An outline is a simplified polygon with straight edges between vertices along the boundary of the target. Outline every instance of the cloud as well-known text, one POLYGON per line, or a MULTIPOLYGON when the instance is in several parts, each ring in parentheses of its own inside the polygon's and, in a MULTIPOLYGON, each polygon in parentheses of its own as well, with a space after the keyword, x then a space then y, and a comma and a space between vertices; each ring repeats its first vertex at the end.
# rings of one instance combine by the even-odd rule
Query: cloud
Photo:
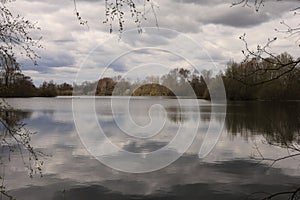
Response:
POLYGON ((249 9, 233 9, 231 10, 225 9, 222 7, 220 7, 214 10, 215 14, 211 15, 206 15, 202 16, 197 20, 200 22, 205 23, 218 24, 235 27, 250 27, 261 24, 270 20, 273 17, 268 13, 253 13, 255 12, 249 9), (222 12, 221 11, 221 10, 226 10, 222 12))
POLYGON ((31 60, 27 60, 23 58, 20 62, 23 70, 33 70, 44 73, 50 72, 55 68, 74 66, 75 62, 75 58, 73 57, 69 54, 64 51, 60 50, 54 51, 45 51, 43 50, 39 52, 39 56, 42 58, 37 60, 38 65, 36 67, 34 64, 31 60))
POLYGON ((173 0, 173 2, 175 2, 183 4, 189 4, 204 5, 216 5, 214 6, 221 4, 225 4, 223 3, 229 4, 233 2, 226 0, 209 0, 211 1, 203 0, 173 0))
MULTIPOLYGON (((104 68, 107 60, 114 58, 110 55, 117 55, 120 50, 119 42, 124 43, 124 49, 133 49, 139 47, 156 47, 160 46, 171 47, 173 43, 179 39, 178 35, 182 33, 198 42, 216 62, 217 66, 224 66, 225 61, 233 58, 238 61, 242 58, 240 52, 243 47, 237 38, 244 33, 248 33, 250 46, 265 42, 269 36, 281 36, 274 32, 274 28, 278 28, 280 19, 298 23, 300 17, 289 15, 291 9, 298 6, 299 1, 294 0, 274 2, 268 0, 258 13, 252 8, 237 6, 231 8, 231 0, 222 1, 218 0, 207 1, 203 0, 158 0, 159 7, 155 10, 160 29, 154 28, 162 33, 156 35, 145 33, 141 35, 134 31, 128 33, 126 37, 120 39, 118 33, 108 34, 109 27, 101 22, 105 17, 103 0, 77 0, 77 7, 82 17, 89 22, 87 26, 81 26, 74 14, 74 5, 72 1, 47 0, 19 0, 9 4, 14 13, 18 13, 33 21, 37 21, 42 30, 33 32, 35 38, 43 36, 41 43, 45 48, 38 52, 40 55, 39 66, 35 67, 28 60, 20 59, 24 71, 29 72, 37 85, 43 80, 52 80, 74 82, 75 71, 79 68, 84 60, 96 46, 98 51, 92 58, 86 62, 86 67, 98 69, 99 74, 104 68), (164 28, 175 30, 174 34, 168 34, 164 32, 164 28)), ((145 53, 134 57, 129 57, 112 67, 111 74, 124 72, 133 66, 150 62, 145 53)), ((293 48, 294 43, 283 36, 275 52, 283 52, 287 49, 295 55, 299 52, 293 48)), ((150 10, 147 15, 147 20, 142 22, 143 27, 156 26, 154 14, 150 10)), ((130 15, 125 15, 125 31, 136 27, 130 15)), ((197 52, 183 45, 187 45, 185 39, 181 38, 182 49, 189 49, 190 54, 197 52)), ((194 55, 199 62, 205 62, 205 55, 194 55)), ((161 57, 157 57, 157 61, 165 64, 161 57)), ((88 79, 91 74, 87 74, 84 78, 88 79)))

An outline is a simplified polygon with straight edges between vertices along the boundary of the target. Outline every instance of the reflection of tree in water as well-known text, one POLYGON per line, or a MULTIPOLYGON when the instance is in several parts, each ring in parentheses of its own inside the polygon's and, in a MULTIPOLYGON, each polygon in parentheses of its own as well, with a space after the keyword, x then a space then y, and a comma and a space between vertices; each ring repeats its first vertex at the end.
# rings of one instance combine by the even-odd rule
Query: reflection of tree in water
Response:
MULTIPOLYGON (((0 155, 0 164, 4 166, 6 161, 10 161, 11 153, 16 152, 20 154, 22 161, 29 172, 29 176, 32 177, 33 175, 38 173, 42 176, 42 168, 43 162, 38 158, 43 155, 43 153, 35 150, 30 144, 31 138, 34 133, 28 130, 22 120, 26 118, 30 117, 31 113, 18 110, 16 110, 11 107, 3 101, 0 101, 0 142, 2 154, 0 155), (3 154, 7 152, 8 155, 3 154), (8 156, 8 158, 5 157, 8 156)), ((4 185, 4 172, 0 177, 1 181, 0 190, 1 197, 4 196, 8 197, 10 200, 14 198, 8 194, 4 185)))
MULTIPOLYGON (((170 106, 165 108, 167 112, 168 119, 172 122, 177 123, 175 124, 182 123, 183 123, 187 121, 189 116, 191 116, 192 115, 186 113, 189 111, 189 108, 186 108, 180 107, 180 105, 177 106, 170 106)), ((212 109, 210 104, 206 105, 202 105, 199 107, 200 113, 200 120, 203 122, 209 122, 211 119, 211 115, 212 109)))
POLYGON ((204 105, 200 106, 200 117, 202 122, 210 122, 211 118, 211 115, 212 109, 210 104, 206 105, 204 105))
POLYGON ((245 103, 240 103, 232 104, 228 105, 227 109, 226 124, 226 128, 228 132, 233 137, 240 135, 247 139, 248 138, 257 135, 263 135, 269 143, 279 143, 284 144, 292 142, 296 142, 299 143, 300 117, 300 103, 296 102, 247 102, 245 103))
MULTIPOLYGON (((226 124, 227 132, 233 137, 240 135, 246 139, 262 134, 266 141, 261 141, 273 146, 283 148, 288 150, 288 154, 283 156, 272 158, 265 157, 256 143, 255 145, 256 152, 251 157, 251 158, 260 162, 263 161, 270 162, 270 166, 273 166, 276 162, 283 161, 290 158, 294 158, 300 155, 300 102, 239 102, 239 103, 228 105, 227 109, 226 124)), ((271 194, 264 193, 265 197, 259 199, 277 199, 279 198, 295 200, 293 199, 299 199, 300 193, 300 187, 290 191, 282 191, 271 194)), ((248 199, 256 199, 254 194, 251 194, 248 199)))
POLYGON ((170 121, 175 123, 177 124, 185 122, 187 119, 185 115, 183 114, 184 112, 181 107, 175 106, 170 106, 165 108, 167 112, 167 116, 170 121))

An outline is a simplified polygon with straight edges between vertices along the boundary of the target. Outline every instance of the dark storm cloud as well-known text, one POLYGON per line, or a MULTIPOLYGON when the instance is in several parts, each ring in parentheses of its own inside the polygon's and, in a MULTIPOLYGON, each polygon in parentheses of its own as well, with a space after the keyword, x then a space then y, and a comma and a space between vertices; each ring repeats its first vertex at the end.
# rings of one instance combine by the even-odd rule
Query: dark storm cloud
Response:
POLYGON ((206 18, 198 19, 204 23, 220 24, 228 26, 237 27, 249 27, 261 24, 268 21, 272 19, 271 15, 267 13, 255 13, 251 10, 247 9, 233 9, 229 11, 231 12, 216 13, 212 16, 206 18))
MULTIPOLYGON (((290 11, 295 8, 299 7, 299 0, 277 1, 272 0, 266 1, 264 5, 260 8, 259 12, 256 11, 254 4, 250 1, 249 6, 237 5, 232 7, 232 3, 238 2, 233 0, 224 0, 226 1, 216 0, 209 1, 201 0, 173 0, 174 4, 178 5, 169 5, 179 10, 183 10, 178 14, 181 16, 182 20, 188 16, 190 20, 190 24, 195 18, 198 23, 207 24, 219 24, 227 26, 235 27, 239 28, 256 26, 274 19, 279 18, 285 13, 290 11), (193 6, 195 11, 193 13, 193 6)), ((195 32, 192 29, 191 32, 195 32)), ((187 27, 186 23, 184 26, 187 27)))
POLYGON ((157 46, 166 45, 172 42, 172 39, 178 36, 179 33, 178 33, 174 31, 169 31, 165 29, 159 29, 159 33, 157 28, 149 28, 151 29, 146 29, 140 36, 136 34, 136 30, 124 33, 121 40, 131 46, 135 47, 136 48, 140 46, 144 47, 147 46, 157 46))
POLYGON ((50 72, 53 70, 50 68, 59 67, 64 67, 73 65, 75 61, 75 58, 68 54, 60 51, 53 52, 49 51, 43 51, 38 55, 42 58, 37 60, 37 66, 34 65, 30 60, 26 60, 20 61, 23 70, 33 70, 44 73, 50 72))
POLYGON ((126 68, 126 64, 118 62, 117 60, 116 62, 115 62, 108 66, 108 68, 110 68, 114 70, 116 72, 126 72, 127 71, 126 68))
POLYGON ((44 55, 43 54, 43 59, 40 64, 40 65, 44 65, 50 67, 71 66, 70 65, 74 64, 74 57, 66 53, 64 53, 60 52, 62 53, 58 53, 55 55, 51 54, 51 53, 44 55))

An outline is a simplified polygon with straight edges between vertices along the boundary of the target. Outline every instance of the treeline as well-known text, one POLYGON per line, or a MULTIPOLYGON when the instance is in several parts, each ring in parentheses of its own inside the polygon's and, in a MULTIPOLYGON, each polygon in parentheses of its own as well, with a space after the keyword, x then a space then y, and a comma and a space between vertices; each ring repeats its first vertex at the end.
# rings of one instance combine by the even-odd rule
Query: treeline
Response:
POLYGON ((86 81, 79 85, 74 83, 74 87, 68 83, 56 84, 52 81, 48 82, 43 82, 38 88, 34 85, 30 77, 24 75, 19 71, 2 71, 0 75, 0 97, 33 97, 37 96, 46 97, 52 97, 66 95, 74 95, 123 96, 179 96, 192 97, 197 96, 197 98, 209 99, 210 95, 207 84, 212 91, 219 86, 216 80, 223 79, 227 98, 230 100, 300 100, 300 73, 299 66, 296 66, 293 71, 280 76, 284 70, 289 69, 289 66, 275 70, 277 66, 272 65, 272 59, 278 60, 282 63, 288 63, 293 59, 289 54, 285 53, 278 56, 263 60, 253 59, 249 61, 240 63, 230 62, 225 70, 214 76, 211 71, 203 70, 201 74, 197 71, 191 71, 187 69, 177 68, 160 77, 156 76, 151 76, 147 77, 143 80, 134 82, 123 78, 121 76, 115 77, 106 77, 94 82, 90 82, 86 81), (274 80, 264 83, 264 80, 269 80, 276 77, 274 80), (255 84, 260 82, 264 84, 255 84))
POLYGON ((286 53, 284 53, 276 57, 271 57, 263 60, 261 59, 253 59, 247 62, 236 63, 234 62, 229 63, 225 72, 221 74, 225 85, 227 98, 231 100, 300 100, 300 66, 294 66, 285 63, 292 63, 293 57, 286 53), (283 63, 280 65, 273 63, 283 63))
MULTIPOLYGON (((200 75, 197 71, 192 72, 189 70, 181 68, 177 68, 172 70, 167 74, 160 77, 156 76, 149 76, 141 81, 137 81, 133 82, 129 80, 123 79, 120 76, 111 78, 107 77, 103 78, 96 82, 84 82, 80 85, 74 85, 74 95, 87 95, 110 96, 112 95, 117 96, 164 96, 197 96, 197 98, 203 98, 208 99, 209 95, 206 83, 204 76, 200 75)), ((210 77, 212 73, 209 71, 203 71, 203 74, 208 77, 210 77)))
POLYGON ((218 80, 222 79, 224 83, 226 94, 228 100, 300 100, 300 66, 295 66, 293 70, 289 71, 293 66, 286 65, 285 63, 290 63, 293 59, 291 55, 284 53, 276 57, 272 57, 265 59, 253 59, 246 62, 237 63, 235 62, 229 62, 225 70, 214 76, 211 71, 203 70, 200 75, 197 71, 192 72, 186 69, 173 69, 167 74, 160 77, 148 76, 143 81, 132 83, 119 77, 108 78, 104 78, 94 83, 85 82, 81 85, 75 85, 77 94, 108 96, 112 95, 155 96, 192 96, 196 95, 198 98, 209 99, 210 95, 206 84, 209 84, 211 91, 218 87, 218 80), (282 63, 282 66, 277 66, 279 65, 274 63, 282 63), (267 80, 273 80, 268 82, 267 80))
POLYGON ((38 87, 36 87, 33 83, 32 79, 28 76, 26 76, 19 71, 11 72, 8 77, 7 72, 4 71, 0 72, 0 97, 54 97, 60 95, 72 95, 73 88, 72 85, 66 83, 60 84, 56 84, 52 81, 48 82, 44 82, 38 87))

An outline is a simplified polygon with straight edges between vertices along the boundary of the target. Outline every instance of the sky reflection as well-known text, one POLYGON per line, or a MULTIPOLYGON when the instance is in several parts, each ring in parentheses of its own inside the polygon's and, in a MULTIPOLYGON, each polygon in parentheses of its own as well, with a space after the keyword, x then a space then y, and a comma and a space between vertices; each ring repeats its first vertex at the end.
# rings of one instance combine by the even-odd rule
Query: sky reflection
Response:
MULTIPOLYGON (((299 160, 293 159, 278 163, 272 167, 265 163, 258 163, 248 157, 256 150, 252 147, 257 144, 265 157, 276 157, 288 154, 286 150, 271 146, 262 142, 269 140, 282 141, 270 124, 266 127, 262 121, 267 115, 274 125, 289 122, 288 131, 292 130, 293 135, 288 135, 287 140, 299 138, 299 115, 296 111, 300 109, 299 103, 294 102, 284 106, 279 104, 266 106, 259 103, 248 103, 241 105, 228 105, 226 123, 225 128, 218 143, 211 153, 204 160, 199 160, 197 155, 203 139, 203 133, 207 129, 209 114, 209 102, 204 102, 200 105, 201 117, 201 126, 194 142, 186 153, 179 159, 169 166, 158 171, 144 174, 129 174, 116 171, 105 166, 88 153, 80 141, 74 126, 71 107, 71 99, 34 99, 26 101, 13 99, 9 100, 12 105, 23 109, 27 114, 22 117, 28 128, 38 132, 32 139, 32 145, 51 156, 45 158, 45 165, 43 169, 44 177, 35 176, 32 180, 28 177, 18 154, 13 154, 10 162, 5 163, 5 183, 12 193, 18 199, 94 199, 187 199, 241 199, 253 192, 264 191, 271 192, 292 189, 299 183, 299 160)), ((110 131, 109 138, 123 148, 130 151, 151 151, 161 148, 168 142, 179 123, 183 124, 187 129, 195 123, 191 109, 179 110, 175 106, 166 108, 168 129, 164 131, 163 136, 158 135, 148 141, 142 140, 128 141, 129 136, 117 137, 113 134, 117 131, 111 125, 110 113, 104 109, 104 115, 98 115, 106 118, 107 127, 110 131)), ((218 125, 217 115, 213 120, 214 125, 218 125)), ((285 126, 281 125, 282 131, 286 131, 285 126)), ((96 112, 101 113, 101 109, 96 112)), ((100 99, 96 101, 104 101, 100 99)))

